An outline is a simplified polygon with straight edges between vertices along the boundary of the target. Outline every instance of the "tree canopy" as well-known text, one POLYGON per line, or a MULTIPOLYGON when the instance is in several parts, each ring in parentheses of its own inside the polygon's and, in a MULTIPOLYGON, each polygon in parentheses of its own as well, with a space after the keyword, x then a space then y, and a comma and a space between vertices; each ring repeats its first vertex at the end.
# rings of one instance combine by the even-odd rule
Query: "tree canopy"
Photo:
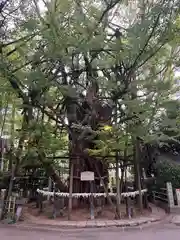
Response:
POLYGON ((138 1, 101 0, 93 1, 60 0, 42 1, 29 0, 19 1, 13 1, 3 0, 0 6, 1 23, 0 28, 2 33, 0 39, 0 63, 1 119, 5 119, 6 127, 1 120, 2 135, 6 132, 10 137, 12 141, 14 161, 21 160, 29 154, 38 157, 47 167, 47 157, 60 152, 65 152, 78 145, 78 151, 105 154, 117 150, 122 154, 128 147, 128 154, 132 154, 134 140, 138 137, 144 142, 163 141, 174 139, 179 136, 179 102, 174 99, 179 90, 178 82, 176 76, 179 66, 180 21, 179 12, 180 8, 178 0, 138 1), (111 126, 108 131, 102 130, 102 126, 111 126), (92 147, 88 144, 93 142, 92 147))

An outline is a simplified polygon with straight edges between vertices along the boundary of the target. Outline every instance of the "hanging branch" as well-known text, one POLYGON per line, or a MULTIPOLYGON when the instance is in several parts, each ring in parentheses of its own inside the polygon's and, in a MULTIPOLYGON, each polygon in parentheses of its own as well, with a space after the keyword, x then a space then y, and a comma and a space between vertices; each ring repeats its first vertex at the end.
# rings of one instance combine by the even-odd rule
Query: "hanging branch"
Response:
POLYGON ((9 1, 10 0, 3 0, 0 4, 0 15, 2 13, 4 8, 9 1))

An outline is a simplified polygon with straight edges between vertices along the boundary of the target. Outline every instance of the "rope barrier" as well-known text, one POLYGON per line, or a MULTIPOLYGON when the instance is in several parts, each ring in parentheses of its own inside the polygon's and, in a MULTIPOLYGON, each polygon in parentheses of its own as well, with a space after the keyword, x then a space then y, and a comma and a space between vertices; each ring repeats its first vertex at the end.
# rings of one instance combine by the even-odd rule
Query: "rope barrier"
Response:
MULTIPOLYGON (((107 197, 106 193, 91 193, 93 194, 89 193, 73 193, 72 196, 74 198, 78 198, 82 197, 84 198, 88 198, 93 195, 93 197, 107 197)), ((37 190, 38 193, 43 195, 44 196, 53 196, 55 195, 59 197, 69 197, 69 193, 59 192, 55 192, 57 193, 42 190, 38 189, 37 190)), ((139 191, 135 191, 133 192, 127 192, 121 193, 121 196, 124 197, 134 197, 138 195, 139 195, 139 191)), ((109 195, 110 197, 118 195, 115 193, 109 193, 109 195)), ((147 189, 142 189, 141 192, 143 195, 146 191, 147 193, 147 189)))

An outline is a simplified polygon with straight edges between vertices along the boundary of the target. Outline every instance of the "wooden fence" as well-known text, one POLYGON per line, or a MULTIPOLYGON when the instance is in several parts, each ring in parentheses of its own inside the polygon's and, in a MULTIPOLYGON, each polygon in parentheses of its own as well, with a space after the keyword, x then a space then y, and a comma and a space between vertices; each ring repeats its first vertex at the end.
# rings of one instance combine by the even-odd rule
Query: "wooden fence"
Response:
POLYGON ((159 191, 152 191, 153 196, 153 200, 154 204, 155 204, 160 207, 164 209, 167 212, 169 212, 169 208, 168 199, 167 189, 165 188, 160 188, 159 191))

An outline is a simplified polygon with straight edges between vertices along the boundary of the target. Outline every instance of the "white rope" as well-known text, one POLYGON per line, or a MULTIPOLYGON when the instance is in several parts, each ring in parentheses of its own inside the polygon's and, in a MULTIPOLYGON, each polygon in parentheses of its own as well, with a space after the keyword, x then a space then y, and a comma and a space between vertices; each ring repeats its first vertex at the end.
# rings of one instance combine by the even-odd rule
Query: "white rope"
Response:
MULTIPOLYGON (((69 193, 59 192, 55 192, 57 193, 42 190, 38 189, 37 190, 38 193, 43 195, 44 196, 54 196, 54 193, 56 196, 63 197, 69 197, 69 193)), ((74 198, 81 198, 79 197, 87 198, 91 196, 91 193, 73 193, 72 196, 74 198)), ((124 197, 136 197, 134 196, 139 195, 139 191, 135 191, 133 192, 127 192, 121 193, 121 196, 124 197)), ((92 193, 93 197, 107 197, 106 193, 92 193)), ((115 193, 109 193, 109 195, 110 197, 118 195, 115 193)), ((146 191, 147 193, 147 189, 144 189, 140 191, 143 195, 146 191)))

